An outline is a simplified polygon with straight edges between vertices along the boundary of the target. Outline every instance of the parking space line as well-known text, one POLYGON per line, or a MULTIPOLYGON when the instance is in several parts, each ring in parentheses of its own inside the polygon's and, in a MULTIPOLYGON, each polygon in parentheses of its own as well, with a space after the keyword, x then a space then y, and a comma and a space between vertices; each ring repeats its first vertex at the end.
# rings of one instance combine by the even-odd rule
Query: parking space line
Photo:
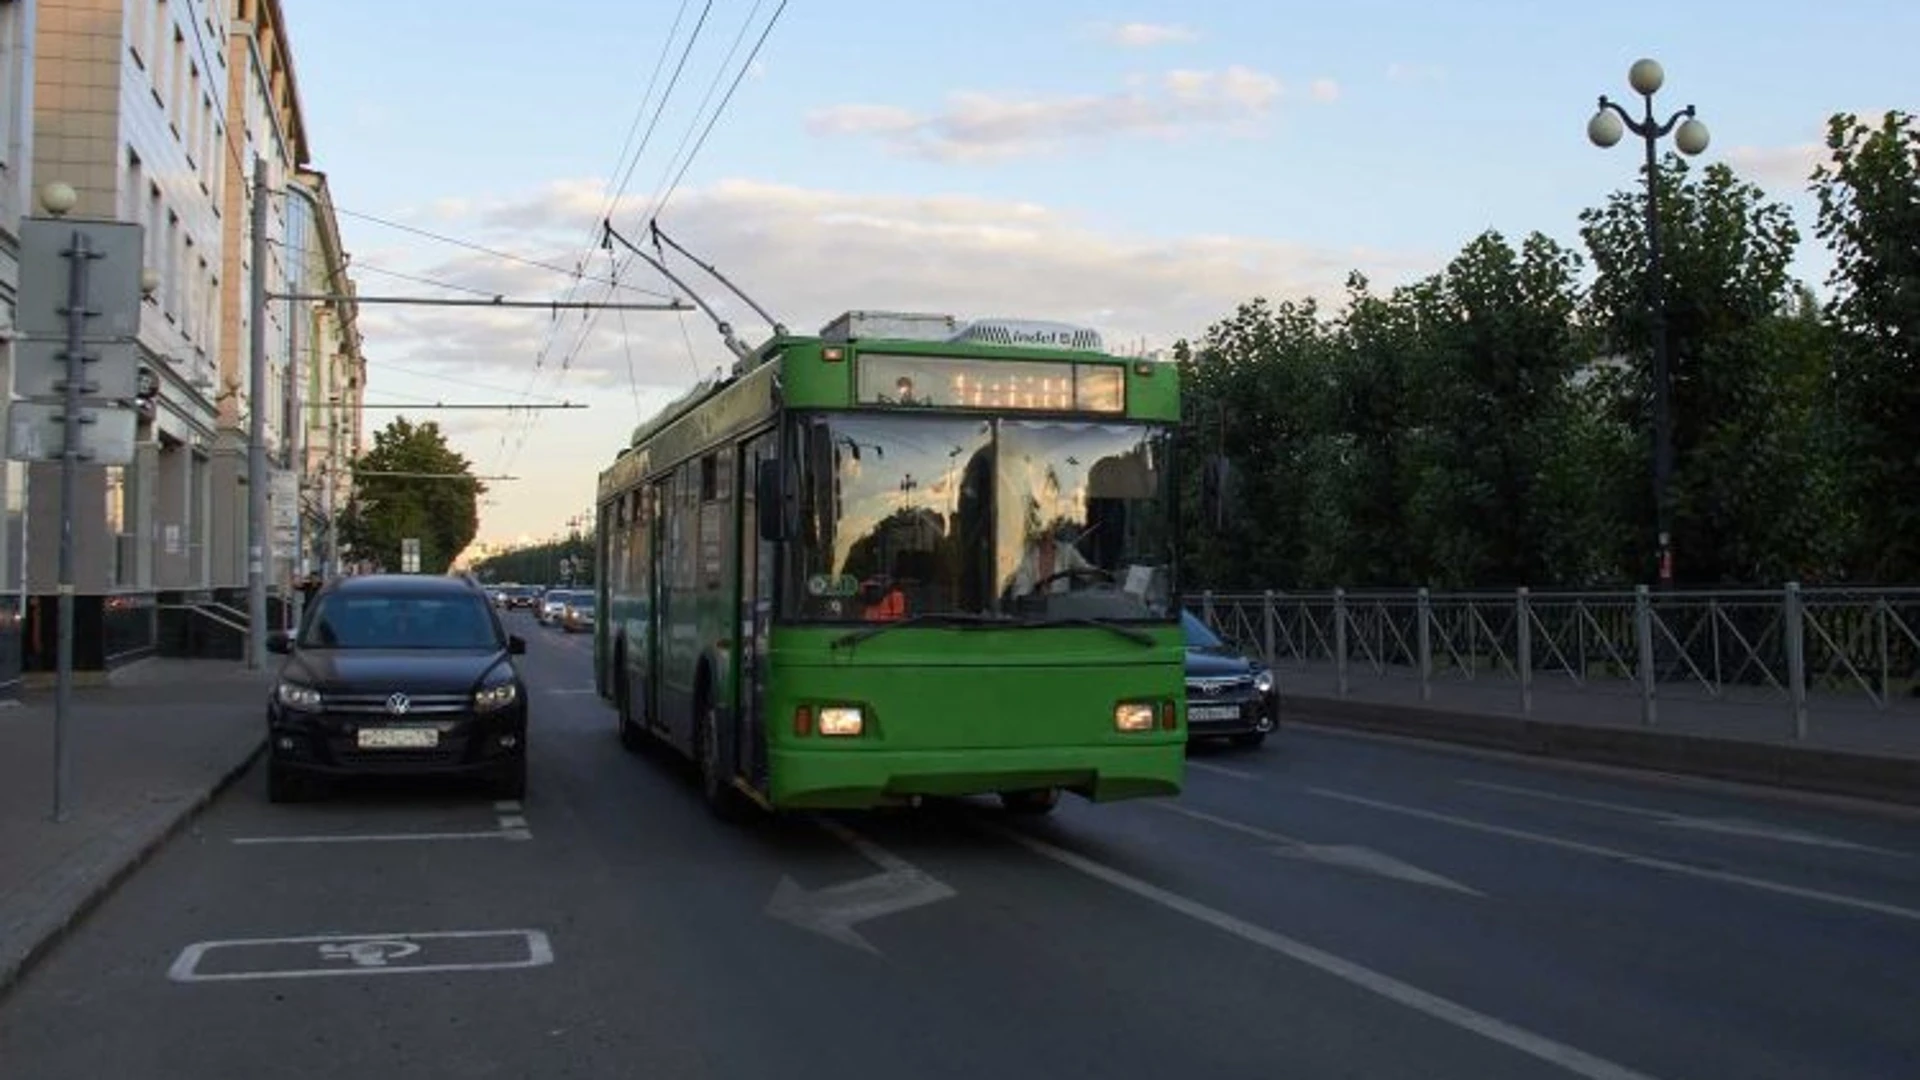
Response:
POLYGON ((1415 818, 1614 860, 1630 865, 1834 904, 1920 922, 1920 911, 1892 904, 1637 854, 1621 850, 1325 789, 1309 788, 1311 794, 1415 818))
POLYGON ((451 832, 429 832, 374 834, 338 834, 242 837, 231 838, 230 842, 237 845, 368 843, 423 841, 497 840, 523 841, 531 839, 530 830, 523 828, 515 829, 497 828, 486 830, 451 832))
POLYGON ((1337 978, 1437 1020, 1488 1039, 1591 1080, 1651 1080, 1645 1074, 1492 1017, 1323 950, 1246 921, 1037 838, 1003 826, 983 826, 1040 855, 1148 901, 1337 978))

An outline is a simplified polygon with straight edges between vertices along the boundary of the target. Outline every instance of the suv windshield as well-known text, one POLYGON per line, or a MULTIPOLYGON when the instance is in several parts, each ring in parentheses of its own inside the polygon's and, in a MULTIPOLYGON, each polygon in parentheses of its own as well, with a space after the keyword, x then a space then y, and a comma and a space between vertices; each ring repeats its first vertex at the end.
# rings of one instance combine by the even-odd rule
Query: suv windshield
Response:
POLYGON ((409 595, 343 592, 324 596, 305 621, 299 643, 304 648, 357 649, 454 649, 463 650, 498 649, 501 643, 489 610, 476 595, 409 595))
POLYGON ((1169 437, 1164 428, 1140 424, 1035 419, 1003 420, 896 414, 843 414, 805 419, 799 424, 802 494, 801 527, 783 608, 788 617, 827 621, 888 621, 916 616, 991 615, 1043 621, 1083 619, 1170 620, 1171 519, 1169 437))

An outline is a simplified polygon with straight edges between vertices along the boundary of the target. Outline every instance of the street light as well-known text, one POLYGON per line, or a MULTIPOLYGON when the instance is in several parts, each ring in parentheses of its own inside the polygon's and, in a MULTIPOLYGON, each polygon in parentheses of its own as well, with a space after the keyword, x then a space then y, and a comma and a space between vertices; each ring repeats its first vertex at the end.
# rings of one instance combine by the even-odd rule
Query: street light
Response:
POLYGON ((1642 58, 1630 67, 1628 82, 1644 101, 1643 115, 1638 120, 1604 94, 1598 98, 1598 109, 1586 126, 1590 142, 1603 149, 1617 145, 1626 130, 1642 138, 1645 147, 1646 219, 1649 270, 1647 281, 1648 303, 1654 352, 1654 489, 1659 583, 1670 588, 1674 577, 1670 516, 1667 494, 1672 468, 1671 379, 1665 319, 1665 302, 1658 218, 1657 141, 1672 131, 1677 149, 1690 157, 1706 150, 1711 139, 1706 125, 1696 118, 1693 104, 1681 109, 1663 123, 1656 120, 1652 98, 1664 83, 1664 72, 1658 61, 1642 58))

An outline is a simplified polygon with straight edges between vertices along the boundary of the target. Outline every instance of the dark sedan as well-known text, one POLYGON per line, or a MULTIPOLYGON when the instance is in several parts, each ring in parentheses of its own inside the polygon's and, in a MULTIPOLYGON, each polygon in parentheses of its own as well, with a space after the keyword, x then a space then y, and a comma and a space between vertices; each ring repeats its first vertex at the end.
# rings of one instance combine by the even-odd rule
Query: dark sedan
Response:
POLYGON ((1258 747, 1279 722, 1278 691, 1271 672, 1262 664, 1237 652, 1190 612, 1182 612, 1182 624, 1186 645, 1186 690, 1189 739, 1227 737, 1237 746, 1258 747))
POLYGON ((320 590, 296 637, 277 632, 268 639, 268 649, 286 657, 268 703, 270 800, 277 802, 300 798, 327 777, 423 773, 470 775, 490 779, 501 798, 521 798, 526 782, 527 693, 512 656, 525 652, 524 641, 506 632, 482 593, 453 578, 407 575, 372 575, 339 579, 320 590))

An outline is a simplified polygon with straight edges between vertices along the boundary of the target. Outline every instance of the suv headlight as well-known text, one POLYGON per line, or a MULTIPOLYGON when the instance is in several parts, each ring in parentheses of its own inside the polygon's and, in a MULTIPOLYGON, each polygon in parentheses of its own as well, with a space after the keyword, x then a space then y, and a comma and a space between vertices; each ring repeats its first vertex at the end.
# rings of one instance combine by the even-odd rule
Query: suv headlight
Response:
POLYGON ((496 711, 513 703, 518 697, 518 688, 516 683, 510 681, 481 688, 475 692, 473 702, 475 710, 482 713, 496 711))
POLYGON ((1271 694, 1275 687, 1275 682, 1271 671, 1263 671, 1257 672, 1254 678, 1254 686, 1257 692, 1263 695, 1271 694))
POLYGON ((322 707, 322 699, 318 690, 308 686, 283 681, 278 684, 276 692, 279 703, 284 707, 295 711, 312 712, 320 711, 322 707))

